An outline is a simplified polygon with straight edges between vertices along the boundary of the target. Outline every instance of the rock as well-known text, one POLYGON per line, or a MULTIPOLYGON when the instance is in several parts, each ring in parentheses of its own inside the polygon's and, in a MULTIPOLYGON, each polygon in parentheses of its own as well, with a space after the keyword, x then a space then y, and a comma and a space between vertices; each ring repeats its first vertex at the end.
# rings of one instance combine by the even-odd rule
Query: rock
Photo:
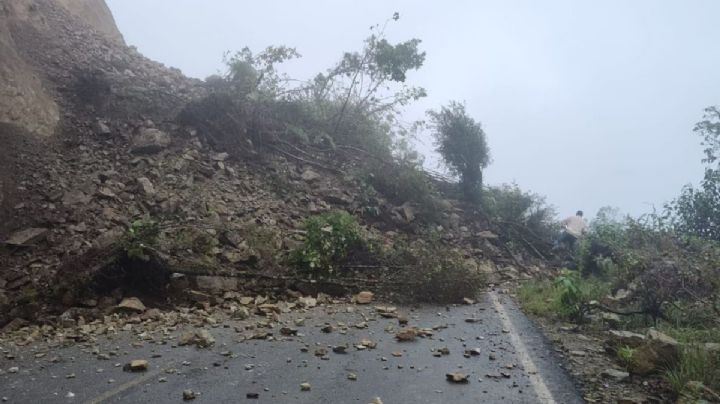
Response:
POLYGON ((62 198, 62 204, 68 206, 79 205, 83 205, 89 203, 92 198, 81 191, 75 190, 73 191, 69 191, 64 194, 62 198))
POLYGON ((348 380, 355 381, 357 380, 357 375, 353 373, 348 373, 347 378, 348 380))
POLYGON ((310 383, 304 382, 305 383, 301 383, 300 386, 301 391, 309 391, 311 390, 311 386, 310 383))
POLYGON ((250 313, 248 309, 244 307, 240 307, 233 311, 231 316, 235 319, 240 320, 245 320, 249 318, 250 317, 250 313))
POLYGON ((631 373, 641 375, 646 375, 660 371, 676 363, 679 358, 679 345, 677 341, 666 335, 653 329, 647 332, 647 337, 643 344, 635 350, 630 360, 628 368, 631 373))
POLYGON ((627 380, 630 376, 628 372, 623 371, 611 368, 604 370, 601 374, 603 377, 614 380, 619 382, 627 380))
POLYGON ((143 313, 147 309, 141 301, 141 300, 135 297, 129 297, 131 298, 126 298, 122 300, 120 304, 117 305, 115 310, 121 312, 143 313))
POLYGON ((467 305, 472 305, 476 303, 475 300, 471 299, 466 297, 467 298, 463 298, 463 303, 467 305))
POLYGON ((625 347, 636 348, 640 346, 644 343, 645 339, 644 335, 626 331, 620 331, 612 330, 608 332, 610 338, 605 342, 606 350, 612 353, 617 352, 618 348, 625 347))
POLYGON ((712 353, 720 353, 720 343, 713 343, 709 342, 704 344, 704 348, 707 352, 712 353))
POLYGON ((147 360, 132 360, 129 364, 130 370, 133 372, 147 371, 149 364, 147 360))
POLYGON ((373 300, 374 295, 372 292, 366 291, 362 291, 356 295, 355 300, 357 304, 368 304, 372 302, 373 300))
POLYGON ((220 292, 231 291, 235 291, 239 289, 238 278, 206 275, 196 276, 195 279, 198 289, 208 291, 220 292))
POLYGON ((41 239, 46 236, 48 232, 48 228, 28 228, 11 234, 9 238, 5 242, 5 244, 13 246, 27 246, 41 239))
POLYGON ((615 328, 619 326, 621 322, 621 318, 617 314, 611 313, 602 313, 601 315, 601 319, 612 328, 615 328))
POLYGON ((720 394, 719 394, 703 384, 702 382, 696 381, 688 381, 683 388, 678 399, 677 404, 686 404, 709 403, 716 403, 720 402, 720 394))
POLYGON ((14 318, 14 319, 4 326, 0 332, 1 333, 7 333, 11 332, 16 331, 30 324, 28 321, 21 318, 14 318))
POLYGON ((196 393, 189 389, 187 389, 183 391, 183 399, 184 401, 188 401, 192 400, 196 398, 196 393))
POLYGON ((211 158, 213 161, 221 162, 225 161, 229 158, 229 154, 225 152, 221 152, 212 155, 211 158))
POLYGON ((298 303, 301 307, 310 308, 315 307, 317 304, 317 299, 312 297, 299 297, 298 299, 298 303))
POLYGON ((301 176, 302 180, 307 182, 310 183, 315 182, 321 178, 320 174, 319 174, 314 171, 310 169, 306 169, 302 174, 301 176))
POLYGON ((135 134, 131 140, 130 151, 134 154, 154 154, 168 147, 171 142, 170 136, 164 132, 153 128, 143 128, 136 134, 135 134))
POLYGON ((101 121, 97 121, 94 129, 96 134, 103 136, 106 136, 111 134, 112 132, 110 128, 105 122, 101 121))
POLYGON ((418 332, 417 328, 413 327, 408 327, 402 329, 396 333, 395 338, 399 341, 403 342, 404 341, 414 341, 418 334, 418 332))
POLYGON ((137 179, 137 184, 138 182, 139 189, 143 195, 147 196, 151 196, 155 195, 156 192, 154 187, 152 183, 148 178, 144 177, 141 177, 137 179))
POLYGON ((187 332, 182 335, 178 340, 178 346, 195 345, 200 348, 206 348, 213 345, 215 342, 215 340, 209 332, 204 329, 199 330, 187 332))
POLYGON ((246 393, 246 398, 249 399, 259 399, 259 393, 246 393))
POLYGON ((466 375, 462 373, 457 372, 453 372, 451 373, 447 373, 446 376, 446 380, 452 383, 456 383, 461 384, 469 383, 469 375, 466 375))
POLYGON ((403 219, 408 223, 414 221, 416 216, 415 215, 415 211, 413 207, 411 206, 406 202, 398 208, 399 211, 403 219))

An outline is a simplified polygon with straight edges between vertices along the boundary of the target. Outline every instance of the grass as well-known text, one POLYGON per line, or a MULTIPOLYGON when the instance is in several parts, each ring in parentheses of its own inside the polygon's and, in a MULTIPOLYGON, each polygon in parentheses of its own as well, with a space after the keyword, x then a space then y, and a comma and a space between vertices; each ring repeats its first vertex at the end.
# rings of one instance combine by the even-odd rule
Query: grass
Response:
POLYGON ((701 382, 706 386, 717 391, 720 387, 720 358, 711 356, 704 350, 695 346, 687 346, 681 352, 679 363, 674 368, 667 371, 665 376, 672 388, 677 393, 681 393, 688 381, 697 381, 701 382))
POLYGON ((563 311, 561 300, 562 290, 555 285, 551 280, 543 280, 541 281, 532 281, 523 283, 518 292, 518 296, 520 303, 526 312, 538 316, 552 318, 557 318, 563 311))

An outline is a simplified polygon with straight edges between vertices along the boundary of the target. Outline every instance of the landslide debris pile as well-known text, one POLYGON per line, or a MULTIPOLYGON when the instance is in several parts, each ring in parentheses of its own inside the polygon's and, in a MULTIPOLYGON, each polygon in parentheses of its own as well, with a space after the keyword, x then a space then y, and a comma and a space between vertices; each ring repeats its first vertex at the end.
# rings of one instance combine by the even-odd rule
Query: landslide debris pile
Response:
MULTIPOLYGON (((388 268, 378 262, 356 266, 337 282, 298 281, 285 257, 305 241, 304 220, 313 215, 338 209, 354 213, 368 237, 381 246, 407 245, 418 250, 426 249, 427 237, 411 201, 390 200, 375 192, 369 193, 363 180, 340 169, 343 162, 328 151, 321 165, 302 153, 254 149, 255 158, 218 147, 201 129, 183 124, 181 111, 210 94, 206 84, 150 60, 117 39, 92 28, 59 3, 47 0, 24 3, 23 18, 4 5, 4 17, 18 57, 36 73, 43 89, 58 107, 59 121, 52 137, 32 132, 33 127, 16 122, 0 124, 0 169, 0 284, 0 325, 16 318, 35 319, 38 313, 55 317, 69 307, 112 308, 125 297, 138 295, 162 305, 171 291, 186 295, 192 289, 220 292, 273 288, 284 294, 290 288, 313 294, 335 286, 334 293, 356 292, 365 281, 379 287, 390 273, 398 280, 409 279, 418 268, 388 268), (140 257, 130 255, 132 238, 152 227, 152 242, 135 239, 141 246, 140 257)), ((444 198, 431 227, 443 250, 455 250, 469 269, 477 273, 519 276, 519 270, 538 271, 531 261, 506 248, 497 228, 462 209, 460 203, 444 198)), ((423 259, 410 261, 422 265, 423 259)))

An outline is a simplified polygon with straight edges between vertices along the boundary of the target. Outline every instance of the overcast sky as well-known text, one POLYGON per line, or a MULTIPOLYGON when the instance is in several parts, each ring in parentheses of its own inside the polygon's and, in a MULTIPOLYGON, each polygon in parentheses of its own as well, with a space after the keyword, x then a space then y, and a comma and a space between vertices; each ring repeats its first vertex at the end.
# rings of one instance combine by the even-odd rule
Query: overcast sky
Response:
MULTIPOLYGON (((485 174, 490 185, 515 181, 523 188, 545 195, 563 217, 581 208, 593 216, 600 206, 611 205, 634 215, 645 213, 676 196, 683 185, 702 178, 700 138, 691 131, 706 106, 720 104, 720 23, 720 0, 644 0, 567 1, 505 0, 488 1, 286 0, 244 1, 228 0, 107 0, 126 41, 149 57, 182 70, 187 75, 203 78, 222 69, 222 52, 249 46, 253 51, 280 44, 296 47, 304 58, 287 66, 292 75, 304 79, 328 68, 347 50, 359 50, 371 24, 383 22, 397 10, 402 18, 387 30, 392 41, 419 37, 428 56, 422 70, 408 77, 411 83, 427 88, 429 96, 407 111, 407 120, 422 118, 424 111, 454 100, 466 101, 468 112, 484 125, 494 161, 485 174)), ((431 139, 421 139, 420 149, 428 153, 432 148, 431 139)))

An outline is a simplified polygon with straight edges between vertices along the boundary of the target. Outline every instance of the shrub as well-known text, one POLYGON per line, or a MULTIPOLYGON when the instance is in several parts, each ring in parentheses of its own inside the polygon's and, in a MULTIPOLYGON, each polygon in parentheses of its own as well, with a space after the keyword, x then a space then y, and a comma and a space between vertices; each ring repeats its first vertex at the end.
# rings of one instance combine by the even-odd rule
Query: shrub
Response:
POLYGON ((332 274, 343 260, 347 258, 352 249, 360 247, 364 242, 361 229, 352 215, 345 211, 335 211, 308 218, 305 223, 306 237, 304 244, 298 249, 291 252, 290 261, 300 269, 324 275, 332 274))
POLYGON ((554 218, 555 214, 554 208, 546 204, 544 197, 531 192, 523 191, 515 184, 505 184, 495 187, 490 187, 483 195, 482 205, 485 212, 492 220, 500 223, 506 237, 515 244, 524 245, 531 243, 532 247, 549 254, 553 244, 553 240, 557 239, 559 232, 559 226, 554 218))
POLYGON ((610 291, 608 285, 594 278, 582 278, 579 273, 574 271, 565 270, 556 278, 555 283, 560 290, 560 302, 563 316, 579 324, 585 322, 592 308, 591 302, 598 300, 607 294, 610 291))
POLYGON ((136 220, 131 225, 127 233, 123 244, 123 248, 128 258, 133 259, 139 259, 145 261, 150 261, 150 256, 148 253, 158 246, 158 240, 160 233, 160 228, 157 222, 150 220, 136 220))
POLYGON ((388 279, 397 285, 394 292, 405 298, 419 302, 444 304, 451 303, 462 303, 464 298, 474 298, 484 286, 484 276, 465 259, 461 253, 446 246, 435 240, 430 240, 411 244, 400 243, 390 254, 389 260, 394 266, 403 268, 394 279, 388 279))
POLYGON ((414 164, 406 162, 398 162, 374 167, 366 168, 364 176, 366 182, 370 184, 374 189, 396 205, 401 205, 408 202, 418 205, 418 214, 429 222, 436 219, 441 211, 440 206, 440 198, 426 174, 414 164))

